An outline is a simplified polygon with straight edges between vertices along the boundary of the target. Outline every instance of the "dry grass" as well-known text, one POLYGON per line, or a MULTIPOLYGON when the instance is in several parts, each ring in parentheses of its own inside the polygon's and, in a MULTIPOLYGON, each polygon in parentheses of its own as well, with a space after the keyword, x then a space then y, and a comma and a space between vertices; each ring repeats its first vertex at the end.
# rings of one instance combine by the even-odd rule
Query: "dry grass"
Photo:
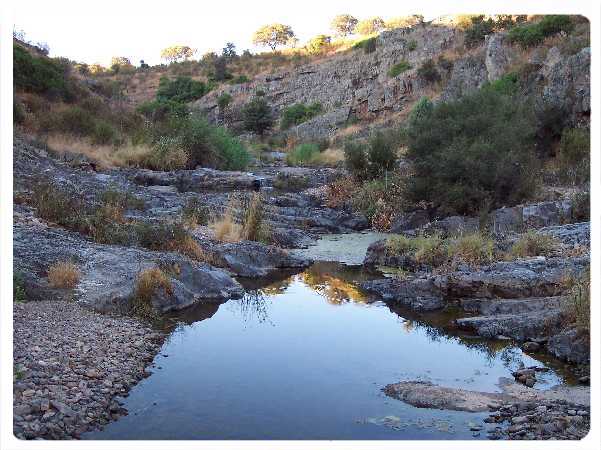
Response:
POLYGON ((172 241, 169 245, 171 249, 180 253, 190 258, 198 261, 210 263, 211 259, 209 255, 203 250, 195 239, 192 236, 188 235, 179 241, 172 241))
POLYGON ((235 221, 234 216, 234 212, 239 203, 235 200, 231 200, 224 214, 221 218, 211 222, 209 226, 213 231, 217 240, 228 242, 239 242, 242 238, 242 226, 235 221))
POLYGON ((152 308, 151 301, 158 289, 162 289, 167 296, 173 295, 173 288, 170 280, 164 272, 158 267, 148 269, 144 270, 139 273, 136 282, 134 298, 134 311, 141 313, 147 313, 144 315, 148 315, 148 311, 152 308))
POLYGON ((590 328, 590 268, 587 268, 581 275, 577 277, 572 274, 566 274, 562 280, 562 286, 568 290, 568 301, 564 309, 564 313, 566 317, 566 321, 571 325, 575 325, 579 328, 588 331, 590 328))
POLYGON ((48 279, 51 286, 55 288, 67 289, 71 289, 75 287, 79 281, 80 277, 80 273, 77 267, 71 261, 59 261, 50 266, 48 270, 48 279))
POLYGON ((520 237, 520 239, 513 244, 509 252, 510 258, 521 258, 537 256, 548 256, 556 249, 559 243, 554 237, 530 231, 520 237))
POLYGON ((344 151, 338 148, 328 148, 319 154, 314 161, 315 165, 329 167, 334 167, 339 165, 344 162, 345 158, 344 151))
POLYGON ((495 254, 494 249, 495 247, 492 239, 480 233, 470 233, 451 240, 448 247, 449 256, 452 258, 473 266, 493 262, 495 254))
POLYGON ((94 145, 87 139, 61 134, 53 134, 48 136, 46 142, 49 148, 58 153, 63 154, 67 152, 83 155, 103 168, 122 167, 134 167, 138 166, 154 152, 150 146, 126 144, 117 148, 106 145, 94 145))

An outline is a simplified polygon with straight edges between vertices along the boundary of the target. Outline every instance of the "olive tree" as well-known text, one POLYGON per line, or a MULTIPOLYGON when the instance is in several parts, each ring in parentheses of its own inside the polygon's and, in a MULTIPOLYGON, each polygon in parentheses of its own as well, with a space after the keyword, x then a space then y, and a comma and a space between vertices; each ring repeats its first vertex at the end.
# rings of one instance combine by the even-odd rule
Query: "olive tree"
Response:
POLYGON ((353 33, 358 22, 356 18, 351 15, 347 14, 342 14, 334 17, 331 23, 330 27, 337 35, 342 36, 347 36, 353 33))
POLYGON ((294 33, 291 27, 283 24, 276 23, 274 24, 266 25, 258 29, 254 34, 252 40, 253 44, 257 45, 270 47, 274 52, 278 46, 287 45, 294 36, 294 33))
POLYGON ((181 60, 186 60, 192 57, 196 52, 197 50, 185 45, 174 45, 161 50, 161 58, 166 60, 169 62, 175 62, 181 60))

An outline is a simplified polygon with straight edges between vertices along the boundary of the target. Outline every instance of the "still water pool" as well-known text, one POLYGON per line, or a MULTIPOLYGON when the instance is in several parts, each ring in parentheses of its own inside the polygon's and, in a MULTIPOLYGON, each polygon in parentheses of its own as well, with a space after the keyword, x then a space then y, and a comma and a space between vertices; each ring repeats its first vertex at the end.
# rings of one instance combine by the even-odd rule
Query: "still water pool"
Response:
MULTIPOLYGON (((498 377, 508 377, 521 361, 527 365, 544 365, 509 343, 489 342, 460 335, 458 331, 435 325, 448 323, 452 311, 429 316, 419 316, 390 307, 381 302, 369 303, 353 283, 369 276, 359 269, 336 263, 318 262, 302 273, 289 276, 252 291, 241 300, 231 300, 223 304, 199 306, 173 319, 176 324, 154 361, 153 374, 139 383, 123 401, 130 414, 98 431, 87 435, 89 439, 482 439, 485 435, 474 437, 469 430, 469 422, 481 423, 486 414, 442 411, 416 408, 385 396, 381 390, 386 384, 411 379, 429 380, 440 385, 487 391, 498 391, 498 377)), ((552 369, 540 379, 536 388, 545 389, 562 382, 561 376, 552 369)))

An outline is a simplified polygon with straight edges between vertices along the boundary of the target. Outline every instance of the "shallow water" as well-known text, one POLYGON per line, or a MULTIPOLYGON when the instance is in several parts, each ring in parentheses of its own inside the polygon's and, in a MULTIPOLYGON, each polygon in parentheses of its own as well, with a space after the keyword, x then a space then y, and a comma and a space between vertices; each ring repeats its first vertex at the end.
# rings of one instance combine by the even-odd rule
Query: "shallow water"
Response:
MULTIPOLYGON (((488 343, 483 340, 461 336, 457 331, 429 325, 438 322, 445 325, 454 313, 450 311, 425 318, 379 302, 371 303, 351 282, 370 277, 359 268, 333 263, 317 263, 303 273, 286 277, 248 294, 241 300, 231 300, 221 305, 198 306, 177 318, 180 322, 168 338, 154 362, 153 374, 134 387, 123 403, 130 413, 101 431, 84 436, 91 439, 483 439, 487 433, 474 437, 469 430, 469 422, 481 423, 486 414, 419 409, 387 397, 380 391, 386 384, 408 379, 422 379, 446 386, 497 392, 499 376, 511 377, 510 373, 521 361, 526 365, 544 365, 508 343, 488 343)), ((535 387, 544 389, 562 382, 561 376, 551 369, 535 387)))

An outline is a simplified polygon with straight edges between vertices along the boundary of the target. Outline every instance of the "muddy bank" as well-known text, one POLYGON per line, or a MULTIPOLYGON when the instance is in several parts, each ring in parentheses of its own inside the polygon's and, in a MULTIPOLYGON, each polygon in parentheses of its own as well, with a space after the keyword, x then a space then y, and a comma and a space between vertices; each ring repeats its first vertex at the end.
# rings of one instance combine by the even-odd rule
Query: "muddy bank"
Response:
POLYGON ((14 305, 14 359, 13 426, 15 436, 21 439, 66 439, 79 438, 82 433, 99 428, 127 413, 116 398, 127 395, 130 389, 140 380, 149 375, 147 367, 159 350, 164 338, 163 334, 132 318, 107 316, 85 309, 74 302, 60 301, 41 301, 14 305))

